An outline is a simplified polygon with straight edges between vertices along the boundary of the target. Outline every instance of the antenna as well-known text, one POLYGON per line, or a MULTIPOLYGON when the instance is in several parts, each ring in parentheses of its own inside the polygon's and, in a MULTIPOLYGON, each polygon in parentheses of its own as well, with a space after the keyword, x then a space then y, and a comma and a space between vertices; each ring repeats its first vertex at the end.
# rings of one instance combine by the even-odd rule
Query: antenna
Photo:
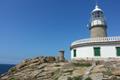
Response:
POLYGON ((99 8, 98 1, 99 0, 96 0, 96 4, 95 8, 99 8))

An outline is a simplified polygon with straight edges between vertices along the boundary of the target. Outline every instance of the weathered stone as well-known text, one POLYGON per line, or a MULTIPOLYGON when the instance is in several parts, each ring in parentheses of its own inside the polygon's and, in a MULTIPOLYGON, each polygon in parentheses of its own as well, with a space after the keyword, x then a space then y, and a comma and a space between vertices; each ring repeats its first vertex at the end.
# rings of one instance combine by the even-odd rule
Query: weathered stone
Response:
POLYGON ((70 76, 61 76, 57 79, 60 80, 68 80, 70 76))
POLYGON ((103 78, 103 74, 101 73, 93 73, 95 74, 91 74, 90 76, 92 79, 93 80, 102 80, 103 78))
POLYGON ((37 68, 39 69, 43 69, 47 64, 45 62, 44 64, 38 65, 37 68))
POLYGON ((72 68, 68 69, 70 68, 66 69, 63 69, 62 71, 63 73, 72 72, 74 70, 72 68))
POLYGON ((100 65, 96 66, 91 72, 94 73, 101 73, 106 72, 106 67, 105 69, 104 65, 100 65))
POLYGON ((88 73, 87 77, 91 77, 94 80, 120 80, 120 68, 118 67, 120 63, 120 62, 107 62, 107 65, 106 62, 100 64, 94 65, 92 63, 92 61, 87 61, 89 60, 85 61, 84 60, 78 61, 73 62, 75 63, 67 62, 56 62, 56 61, 55 57, 50 57, 52 56, 46 57, 40 56, 42 57, 38 57, 33 59, 26 60, 22 62, 14 67, 16 71, 15 72, 13 68, 13 71, 11 71, 1 76, 0 75, 0 80, 12 80, 10 79, 15 78, 15 80, 70 80, 74 78, 76 75, 78 79, 80 77, 84 78, 84 76, 89 70, 89 75, 88 73), (92 64, 92 66, 88 67, 84 66, 75 66, 74 63, 79 64, 92 64), (109 70, 111 74, 107 74, 109 73, 109 70), (109 63, 111 64, 108 64, 109 63), (92 67, 94 68, 91 68, 92 67))
POLYGON ((120 76, 120 68, 116 68, 112 70, 112 74, 116 76, 120 76))

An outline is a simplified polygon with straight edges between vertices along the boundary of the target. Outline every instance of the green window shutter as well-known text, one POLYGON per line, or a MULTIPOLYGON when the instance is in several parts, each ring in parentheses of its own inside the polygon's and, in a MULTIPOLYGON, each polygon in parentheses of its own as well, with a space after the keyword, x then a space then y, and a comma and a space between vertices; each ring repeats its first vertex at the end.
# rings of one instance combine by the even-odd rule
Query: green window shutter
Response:
POLYGON ((94 47, 94 56, 100 56, 100 47, 94 47))
POLYGON ((117 55, 118 56, 120 56, 120 47, 116 47, 117 55))
POLYGON ((76 49, 74 49, 73 52, 73 56, 76 57, 76 49))

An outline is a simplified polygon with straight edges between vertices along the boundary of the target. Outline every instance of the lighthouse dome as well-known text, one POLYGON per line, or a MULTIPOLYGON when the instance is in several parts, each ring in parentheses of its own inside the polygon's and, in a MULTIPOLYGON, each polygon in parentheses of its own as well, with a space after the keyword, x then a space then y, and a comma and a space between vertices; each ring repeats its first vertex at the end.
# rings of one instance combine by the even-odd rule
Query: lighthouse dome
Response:
POLYGON ((98 5, 96 5, 94 10, 92 12, 100 11, 103 12, 102 9, 100 9, 98 5))

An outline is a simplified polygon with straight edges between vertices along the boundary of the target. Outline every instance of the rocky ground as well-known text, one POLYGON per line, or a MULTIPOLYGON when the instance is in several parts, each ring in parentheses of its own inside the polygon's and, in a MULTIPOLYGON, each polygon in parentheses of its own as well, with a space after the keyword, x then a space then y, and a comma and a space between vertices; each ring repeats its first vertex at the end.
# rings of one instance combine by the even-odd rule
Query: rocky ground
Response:
POLYGON ((38 58, 24 60, 24 61, 12 68, 6 73, 1 75, 0 78, 0 80, 120 80, 120 62, 118 61, 109 61, 105 62, 99 61, 86 61, 82 60, 78 61, 70 61, 72 62, 64 61, 59 61, 54 57, 36 57, 38 58))

